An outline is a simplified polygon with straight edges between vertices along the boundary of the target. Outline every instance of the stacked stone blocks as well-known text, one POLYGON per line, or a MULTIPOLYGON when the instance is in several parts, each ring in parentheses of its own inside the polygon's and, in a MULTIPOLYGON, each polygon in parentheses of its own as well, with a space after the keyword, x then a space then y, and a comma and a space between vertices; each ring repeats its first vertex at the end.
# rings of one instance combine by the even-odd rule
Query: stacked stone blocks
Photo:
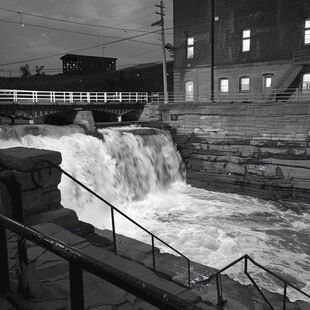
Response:
POLYGON ((186 164, 188 182, 194 185, 214 190, 222 190, 271 199, 300 199, 305 200, 310 198, 310 156, 309 133, 310 105, 306 102, 268 102, 266 103, 241 103, 199 104, 199 103, 172 105, 166 106, 165 119, 172 126, 176 128, 175 140, 186 164), (171 121, 168 117, 173 114, 178 116, 176 121, 171 121))
POLYGON ((62 208, 61 203, 61 196, 60 191, 57 187, 61 179, 61 172, 55 167, 49 165, 46 160, 57 166, 61 163, 61 155, 59 152, 18 147, 0 150, 0 181, 1 196, 0 203, 6 214, 11 215, 10 197, 4 181, 12 182, 12 178, 19 185, 21 190, 21 197, 23 213, 25 217, 44 212, 62 208))

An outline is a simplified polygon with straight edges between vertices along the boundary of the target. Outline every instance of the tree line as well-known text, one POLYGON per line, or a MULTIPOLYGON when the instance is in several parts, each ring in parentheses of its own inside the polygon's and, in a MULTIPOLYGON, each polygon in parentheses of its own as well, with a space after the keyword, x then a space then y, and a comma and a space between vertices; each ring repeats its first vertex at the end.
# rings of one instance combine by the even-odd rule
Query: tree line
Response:
MULTIPOLYGON (((21 77, 28 77, 32 75, 31 73, 29 64, 24 64, 26 65, 22 66, 19 68, 21 72, 21 77)), ((34 76, 40 76, 45 75, 45 72, 43 71, 44 67, 44 65, 42 66, 35 66, 35 72, 34 76)))

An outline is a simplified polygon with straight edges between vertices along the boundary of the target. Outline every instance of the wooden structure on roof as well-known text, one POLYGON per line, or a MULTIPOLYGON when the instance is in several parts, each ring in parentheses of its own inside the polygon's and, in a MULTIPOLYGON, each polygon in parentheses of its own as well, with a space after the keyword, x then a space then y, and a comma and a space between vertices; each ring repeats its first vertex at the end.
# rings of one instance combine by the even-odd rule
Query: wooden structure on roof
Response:
POLYGON ((116 70, 116 62, 117 58, 100 57, 94 56, 90 56, 71 54, 66 54, 60 58, 63 62, 63 74, 77 74, 94 73, 114 71, 116 70))

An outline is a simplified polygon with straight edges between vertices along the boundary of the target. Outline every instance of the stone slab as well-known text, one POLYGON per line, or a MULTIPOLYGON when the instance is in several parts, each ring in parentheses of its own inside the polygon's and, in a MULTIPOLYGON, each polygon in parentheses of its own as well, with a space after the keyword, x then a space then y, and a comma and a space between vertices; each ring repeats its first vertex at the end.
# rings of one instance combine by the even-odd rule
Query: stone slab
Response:
POLYGON ((35 164, 44 159, 50 161, 58 166, 62 160, 61 155, 59 152, 41 149, 30 148, 20 147, 12 147, 14 148, 4 149, 0 149, 0 165, 12 169, 22 171, 29 171, 33 168, 35 164))

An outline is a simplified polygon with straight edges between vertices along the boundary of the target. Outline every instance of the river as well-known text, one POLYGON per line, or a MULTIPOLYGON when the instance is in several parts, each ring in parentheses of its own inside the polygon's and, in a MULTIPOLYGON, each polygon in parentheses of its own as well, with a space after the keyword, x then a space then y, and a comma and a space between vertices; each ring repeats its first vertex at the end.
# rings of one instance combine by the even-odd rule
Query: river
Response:
MULTIPOLYGON (((194 261, 217 268, 221 268, 244 254, 248 254, 258 262, 274 271, 306 292, 310 292, 310 206, 305 204, 282 204, 240 195, 215 192, 194 188, 187 184, 183 164, 169 134, 159 130, 127 127, 115 129, 99 129, 102 138, 86 135, 80 127, 74 126, 60 127, 43 125, 39 126, 0 126, 0 148, 19 146, 41 148, 61 151, 63 160, 61 167, 131 217, 194 261)), ((110 212, 107 207, 63 176, 60 187, 62 194, 62 204, 66 207, 74 209, 81 220, 91 223, 99 228, 111 228, 110 212)), ((116 217, 116 232, 150 243, 149 237, 120 217, 116 217)), ((251 267, 251 274, 259 281, 260 285, 272 291, 283 292, 281 284, 274 283, 263 271, 251 267)), ((228 274, 244 284, 245 278, 241 271, 241 266, 229 269, 228 274)), ((288 296, 292 301, 304 298, 289 288, 288 296)))

